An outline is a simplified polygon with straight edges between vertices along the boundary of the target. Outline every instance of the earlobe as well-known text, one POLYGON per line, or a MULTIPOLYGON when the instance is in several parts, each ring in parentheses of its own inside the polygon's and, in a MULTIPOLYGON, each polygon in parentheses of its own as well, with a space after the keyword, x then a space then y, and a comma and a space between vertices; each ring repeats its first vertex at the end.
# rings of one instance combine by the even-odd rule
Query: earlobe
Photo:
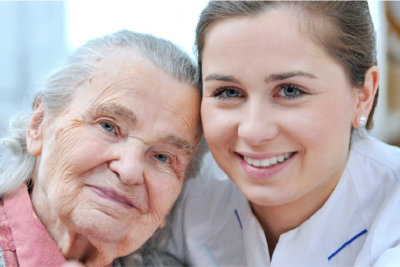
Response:
POLYGON ((44 111, 44 107, 40 100, 37 98, 34 108, 32 116, 30 119, 26 134, 26 138, 27 148, 28 152, 33 156, 37 157, 37 156, 41 155, 43 142, 43 125, 44 111))
POLYGON ((377 90, 379 83, 379 71, 377 66, 372 66, 366 71, 364 85, 360 87, 355 89, 355 111, 352 123, 353 127, 357 128, 362 127, 366 124, 367 119, 372 108, 377 90))

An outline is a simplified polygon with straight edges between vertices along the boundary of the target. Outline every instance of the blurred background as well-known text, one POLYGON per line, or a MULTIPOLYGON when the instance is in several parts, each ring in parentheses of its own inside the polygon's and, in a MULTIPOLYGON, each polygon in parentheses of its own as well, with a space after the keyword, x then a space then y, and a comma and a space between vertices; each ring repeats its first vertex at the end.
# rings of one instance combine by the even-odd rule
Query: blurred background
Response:
MULTIPOLYGON (((88 40, 123 29, 154 34, 159 37, 166 38, 177 44, 194 58, 193 54, 194 32, 198 17, 208 0, 170 0, 166 1, 158 0, 143 1, 121 0, 88 1, 71 0, 67 1, 0 1, 0 136, 6 131, 11 117, 19 112, 30 110, 31 102, 31 92, 45 79, 47 74, 55 67, 59 65, 70 52, 83 44, 88 40)), ((375 125, 371 133, 378 138, 386 142, 400 146, 400 2, 369 1, 371 12, 377 33, 378 47, 378 60, 381 71, 381 77, 379 101, 375 117, 375 125)))

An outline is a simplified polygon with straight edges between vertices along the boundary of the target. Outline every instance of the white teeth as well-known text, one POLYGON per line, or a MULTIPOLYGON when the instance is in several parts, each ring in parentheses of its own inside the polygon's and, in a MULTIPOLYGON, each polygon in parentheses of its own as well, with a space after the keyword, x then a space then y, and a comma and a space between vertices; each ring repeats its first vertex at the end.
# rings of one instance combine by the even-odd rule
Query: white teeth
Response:
POLYGON ((253 159, 248 157, 244 157, 244 160, 249 164, 256 167, 268 167, 274 165, 278 163, 281 163, 288 159, 292 154, 293 153, 286 153, 286 154, 275 157, 273 157, 266 159, 261 160, 257 159, 253 159))
POLYGON ((266 159, 261 162, 263 163, 262 166, 267 166, 271 165, 271 163, 270 159, 266 159))

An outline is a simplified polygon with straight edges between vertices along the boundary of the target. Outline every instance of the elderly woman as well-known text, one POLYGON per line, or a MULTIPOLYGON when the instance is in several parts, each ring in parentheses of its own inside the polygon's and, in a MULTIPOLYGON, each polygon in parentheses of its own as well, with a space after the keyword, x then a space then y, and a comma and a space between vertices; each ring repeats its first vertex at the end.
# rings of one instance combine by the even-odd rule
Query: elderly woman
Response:
POLYGON ((0 265, 13 266, 60 266, 67 260, 76 260, 88 266, 103 266, 111 264, 113 260, 137 250, 159 228, 163 227, 167 215, 181 191, 187 167, 195 151, 201 135, 199 116, 200 95, 196 81, 197 71, 190 58, 169 42, 147 35, 123 31, 91 41, 76 51, 62 67, 52 74, 36 94, 31 115, 16 121, 10 135, 2 140, 9 151, 3 160, 0 172, 0 265))

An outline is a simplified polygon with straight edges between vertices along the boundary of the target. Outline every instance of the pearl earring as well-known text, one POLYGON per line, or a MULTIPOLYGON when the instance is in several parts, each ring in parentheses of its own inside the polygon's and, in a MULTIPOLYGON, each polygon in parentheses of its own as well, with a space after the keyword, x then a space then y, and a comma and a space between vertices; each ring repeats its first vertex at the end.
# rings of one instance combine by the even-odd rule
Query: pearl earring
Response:
POLYGON ((364 116, 360 116, 359 121, 360 127, 364 127, 367 121, 367 118, 364 116))

